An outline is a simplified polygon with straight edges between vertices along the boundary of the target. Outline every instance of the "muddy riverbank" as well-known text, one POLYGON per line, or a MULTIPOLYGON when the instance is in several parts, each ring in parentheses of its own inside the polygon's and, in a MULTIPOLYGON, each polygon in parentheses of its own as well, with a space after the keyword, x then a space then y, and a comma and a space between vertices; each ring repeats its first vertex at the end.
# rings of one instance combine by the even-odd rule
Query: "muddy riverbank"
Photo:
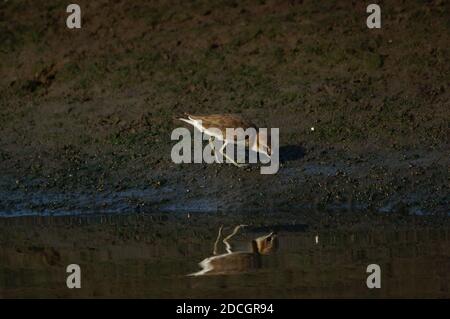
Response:
MULTIPOLYGON (((69 31, 64 25, 65 9, 63 2, 15 1, 0 3, 2 18, 0 109, 0 213, 6 215, 18 210, 32 212, 96 208, 109 193, 141 191, 134 204, 164 210, 230 211, 306 207, 354 207, 385 211, 406 210, 412 213, 447 213, 449 205, 449 89, 449 4, 441 1, 383 5, 383 28, 370 31, 365 25, 366 14, 364 5, 341 1, 326 3, 305 0, 299 3, 270 1, 230 3, 201 1, 174 5, 142 2, 117 2, 108 6, 82 1, 83 28, 69 31), (229 165, 174 165, 170 158, 172 129, 181 125, 173 118, 185 112, 200 113, 234 112, 253 119, 259 126, 280 128, 281 167, 277 175, 261 176, 257 167, 241 170, 229 165), (82 192, 78 208, 71 198, 82 192), (41 204, 35 202, 40 193, 43 197, 41 204)), ((116 207, 127 208, 127 198, 116 207)), ((106 199, 105 206, 111 206, 114 199, 106 199)))

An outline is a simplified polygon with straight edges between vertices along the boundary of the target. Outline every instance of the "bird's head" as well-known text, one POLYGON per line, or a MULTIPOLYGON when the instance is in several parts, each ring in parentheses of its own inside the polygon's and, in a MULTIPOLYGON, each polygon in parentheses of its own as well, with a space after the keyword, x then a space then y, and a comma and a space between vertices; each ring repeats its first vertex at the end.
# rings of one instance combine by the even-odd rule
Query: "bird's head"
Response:
POLYGON ((266 255, 276 251, 278 248, 278 237, 276 233, 272 232, 266 236, 262 236, 257 238, 253 240, 254 251, 262 255, 266 255))

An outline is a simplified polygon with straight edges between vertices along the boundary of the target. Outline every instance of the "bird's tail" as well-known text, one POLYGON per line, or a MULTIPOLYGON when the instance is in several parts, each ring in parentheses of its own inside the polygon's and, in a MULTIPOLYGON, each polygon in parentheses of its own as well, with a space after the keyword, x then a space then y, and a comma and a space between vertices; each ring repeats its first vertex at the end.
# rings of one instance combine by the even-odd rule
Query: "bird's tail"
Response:
POLYGON ((178 118, 176 119, 187 123, 191 125, 192 125, 196 122, 190 119, 182 118, 178 118))
POLYGON ((192 119, 190 114, 188 113, 184 113, 184 115, 188 118, 176 118, 176 120, 179 120, 187 123, 193 125, 195 122, 196 121, 192 119))

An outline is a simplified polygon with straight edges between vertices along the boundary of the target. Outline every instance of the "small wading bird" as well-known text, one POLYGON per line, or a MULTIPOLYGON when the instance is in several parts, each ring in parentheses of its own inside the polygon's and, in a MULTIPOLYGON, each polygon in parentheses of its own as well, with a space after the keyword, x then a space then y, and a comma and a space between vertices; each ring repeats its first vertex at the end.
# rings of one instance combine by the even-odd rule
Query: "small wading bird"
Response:
POLYGON ((179 120, 183 121, 193 126, 201 132, 209 136, 209 142, 216 158, 219 161, 213 142, 216 138, 224 143, 218 152, 227 158, 230 162, 239 167, 246 166, 242 164, 239 164, 231 158, 225 154, 224 149, 229 144, 243 144, 251 150, 265 155, 270 158, 271 152, 270 137, 268 133, 260 131, 258 127, 251 122, 244 119, 238 115, 226 114, 200 115, 193 116, 195 115, 186 114, 187 118, 179 118, 179 120), (253 128, 256 132, 255 138, 250 139, 247 134, 242 141, 241 136, 236 134, 230 137, 226 133, 226 128, 233 129, 241 129, 245 130, 253 128), (217 134, 219 130, 222 134, 217 134))
POLYGON ((231 234, 223 239, 224 245, 225 243, 226 253, 218 255, 218 244, 222 235, 223 226, 220 227, 218 235, 214 245, 213 256, 207 258, 198 264, 203 270, 187 275, 190 276, 218 275, 236 274, 245 272, 256 269, 261 268, 261 256, 269 254, 276 251, 278 247, 278 240, 277 235, 273 232, 267 235, 259 237, 251 241, 251 251, 239 251, 233 252, 231 246, 228 241, 245 225, 238 225, 231 234))

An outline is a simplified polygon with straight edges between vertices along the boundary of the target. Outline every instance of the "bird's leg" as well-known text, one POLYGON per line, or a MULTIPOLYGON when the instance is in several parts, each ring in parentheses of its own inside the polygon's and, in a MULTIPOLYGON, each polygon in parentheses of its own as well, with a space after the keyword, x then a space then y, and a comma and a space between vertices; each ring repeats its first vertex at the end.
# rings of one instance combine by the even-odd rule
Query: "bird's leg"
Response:
POLYGON ((240 164, 236 162, 231 158, 227 155, 226 156, 226 152, 224 152, 224 148, 228 145, 228 141, 227 143, 226 141, 220 149, 219 152, 227 159, 233 164, 238 167, 243 167, 247 165, 245 164, 240 164))
POLYGON ((214 153, 215 155, 215 147, 213 141, 214 141, 214 137, 212 136, 210 136, 208 141, 210 145, 212 150, 214 153))
POLYGON ((232 253, 231 249, 231 245, 228 242, 232 237, 236 235, 240 228, 245 227, 248 225, 239 225, 235 227, 232 233, 225 238, 224 237, 223 243, 225 244, 227 253, 232 253))
POLYGON ((223 152, 228 143, 226 140, 220 149, 219 152, 223 154, 223 152))
POLYGON ((210 146, 212 151, 216 158, 217 159, 216 153, 215 146, 213 142, 214 142, 214 137, 212 136, 210 136, 208 140, 210 146))
POLYGON ((213 152, 217 163, 221 163, 221 162, 218 156, 218 152, 215 150, 215 146, 214 143, 215 137, 211 136, 209 139, 209 143, 213 152))
POLYGON ((222 233, 223 225, 221 225, 219 229, 218 235, 214 244, 213 255, 217 255, 218 253, 218 251, 217 246, 222 235, 222 233))

